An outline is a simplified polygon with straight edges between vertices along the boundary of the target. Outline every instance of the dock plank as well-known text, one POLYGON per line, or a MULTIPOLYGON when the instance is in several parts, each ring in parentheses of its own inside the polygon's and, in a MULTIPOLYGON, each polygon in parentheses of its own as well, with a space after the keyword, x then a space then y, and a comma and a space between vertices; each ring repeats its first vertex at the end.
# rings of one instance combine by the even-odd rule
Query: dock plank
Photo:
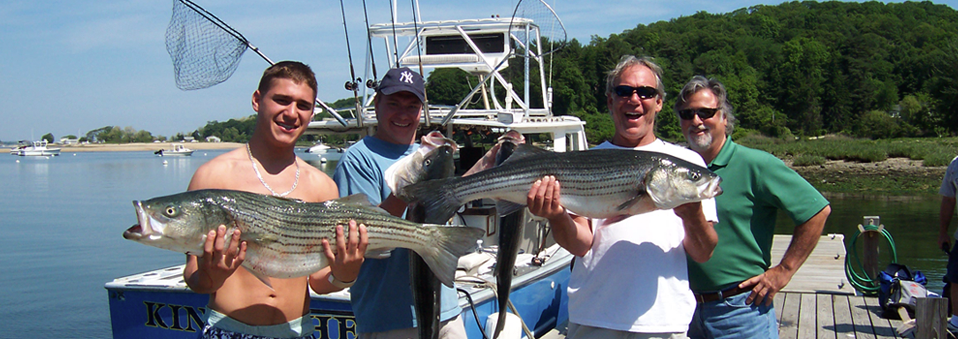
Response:
POLYGON ((798 295, 800 301, 798 323, 798 339, 817 339, 817 333, 816 329, 817 325, 816 321, 817 315, 817 299, 815 294, 803 293, 798 295))
POLYGON ((871 318, 864 302, 864 298, 855 296, 856 297, 849 297, 849 303, 854 330, 856 339, 873 339, 877 338, 874 332, 874 329, 871 322, 871 318))
MULTIPOLYGON (((838 234, 829 234, 821 236, 817 245, 806 261, 799 269, 782 291, 787 292, 818 293, 827 293, 855 295, 854 288, 847 281, 844 270, 844 264, 846 253, 844 245, 844 235, 838 234)), ((791 235, 774 235, 771 253, 771 265, 776 265, 780 262, 791 240, 791 235)))
POLYGON ((833 310, 833 296, 825 294, 815 294, 817 301, 816 306, 816 338, 821 339, 837 339, 837 331, 835 331, 835 314, 833 310))
POLYGON ((797 293, 789 293, 784 295, 784 302, 781 308, 776 305, 776 311, 781 311, 781 318, 779 326, 779 335, 781 339, 790 339, 797 338, 798 336, 799 315, 801 303, 801 294, 797 293))

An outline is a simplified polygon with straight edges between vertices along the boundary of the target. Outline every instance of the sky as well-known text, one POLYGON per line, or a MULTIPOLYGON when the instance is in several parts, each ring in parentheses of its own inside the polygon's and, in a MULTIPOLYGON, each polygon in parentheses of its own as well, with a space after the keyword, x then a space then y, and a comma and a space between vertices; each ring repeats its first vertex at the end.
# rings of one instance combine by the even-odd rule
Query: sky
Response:
MULTIPOLYGON (((189 133, 213 121, 221 122, 254 114, 250 104, 251 96, 267 63, 252 51, 245 52, 235 73, 225 82, 206 89, 183 91, 176 87, 172 63, 165 44, 165 34, 170 21, 174 0, 3 0, 0 6, 0 141, 35 140, 50 132, 56 139, 68 135, 84 136, 88 131, 107 126, 129 127, 168 137, 178 133, 189 133)), ((353 95, 342 86, 350 76, 343 11, 353 60, 359 77, 363 77, 366 37, 363 5, 365 1, 370 23, 390 23, 389 0, 346 0, 344 10, 339 1, 269 0, 193 0, 237 30, 273 61, 298 60, 310 64, 319 83, 318 99, 328 102, 353 95)), ((645 24, 691 15, 697 12, 724 13, 760 4, 777 5, 783 1, 733 0, 726 1, 700 0, 648 1, 644 0, 544 0, 553 8, 565 27, 569 38, 587 45, 593 35, 603 37, 645 24)), ((419 0, 421 20, 476 19, 497 15, 510 18, 518 0, 419 0)), ((399 1, 398 22, 412 22, 411 1, 399 1)), ((956 8, 958 0, 937 0, 933 2, 956 8)), ((386 60, 376 59, 380 77, 385 72, 386 60)), ((382 40, 374 40, 374 49, 383 47, 382 40)))

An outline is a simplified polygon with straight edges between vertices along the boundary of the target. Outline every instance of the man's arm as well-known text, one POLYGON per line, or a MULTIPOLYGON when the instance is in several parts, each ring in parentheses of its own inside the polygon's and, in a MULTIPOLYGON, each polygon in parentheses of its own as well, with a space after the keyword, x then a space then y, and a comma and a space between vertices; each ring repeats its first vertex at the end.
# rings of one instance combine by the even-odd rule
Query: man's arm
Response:
POLYGON ((355 220, 350 220, 346 227, 337 224, 336 235, 336 249, 334 253, 327 239, 322 240, 326 256, 329 266, 309 275, 309 287, 318 294, 325 294, 345 289, 342 285, 338 286, 332 283, 332 279, 340 283, 351 284, 358 277, 361 265, 364 260, 364 254, 368 245, 368 238, 367 231, 364 225, 357 225, 355 220))
MULTIPOLYGON (((240 242, 240 231, 236 230, 230 235, 226 235, 227 229, 222 225, 209 232, 206 239, 202 256, 187 255, 187 259, 183 274, 186 283, 190 289, 197 293, 209 294, 218 290, 224 283, 242 264, 245 259, 246 249, 246 242, 240 242), (224 247, 226 236, 232 237, 228 246, 224 247)), ((194 190, 215 187, 217 176, 211 174, 218 170, 213 168, 217 163, 212 161, 199 168, 191 179, 188 190, 194 190)))
POLYGON ((692 260, 701 263, 708 261, 711 257, 718 240, 718 236, 713 226, 712 222, 707 221, 703 211, 701 202, 695 202, 681 205, 673 209, 674 213, 682 219, 685 235, 683 243, 686 253, 692 260))
POLYGON ((950 242, 951 236, 947 233, 956 207, 956 198, 952 197, 942 196, 939 219, 940 221, 938 243, 938 247, 948 251, 950 250, 950 242))
POLYGON ((787 285, 791 278, 808 257, 819 241, 824 225, 831 210, 829 204, 807 221, 796 227, 790 243, 779 265, 772 267, 763 274, 749 279, 739 284, 740 289, 750 286, 755 286, 747 299, 747 303, 759 303, 764 300, 766 305, 770 305, 776 293, 787 285))
POLYGON ((527 197, 527 206, 532 214, 548 219, 553 231, 553 236, 557 243, 574 255, 582 257, 591 249, 593 236, 589 219, 584 217, 571 215, 559 204, 561 193, 561 188, 554 176, 547 176, 534 183, 527 197))

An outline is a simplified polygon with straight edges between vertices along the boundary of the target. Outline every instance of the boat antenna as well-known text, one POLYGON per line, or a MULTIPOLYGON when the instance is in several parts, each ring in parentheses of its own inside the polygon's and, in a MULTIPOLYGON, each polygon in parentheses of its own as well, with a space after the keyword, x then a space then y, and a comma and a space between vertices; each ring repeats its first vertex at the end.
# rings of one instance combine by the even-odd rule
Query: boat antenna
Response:
POLYGON ((376 88, 378 84, 378 77, 376 67, 374 54, 372 48, 372 43, 371 41, 372 37, 369 24, 367 9, 366 0, 363 0, 363 8, 365 21, 366 25, 367 35, 367 40, 370 58, 372 69, 373 79, 367 79, 366 84, 367 88, 376 88))
POLYGON ((355 74, 353 60, 351 54, 351 49, 350 45, 343 0, 340 0, 345 38, 347 46, 347 50, 350 72, 350 80, 344 83, 345 89, 352 91, 354 95, 356 112, 354 115, 356 118, 358 126, 362 126, 363 122, 362 108, 360 100, 358 96, 358 89, 361 79, 356 77, 355 74))
MULTIPOLYGON (((411 0, 411 4, 412 8, 415 34, 417 48, 419 72, 425 78, 425 74, 423 70, 421 41, 420 38, 420 33, 418 26, 419 17, 417 15, 418 9, 417 0, 411 0)), ((426 127, 431 126, 431 121, 428 103, 428 92, 424 90, 423 114, 426 127)))
MULTIPOLYGON (((172 16, 165 35, 166 48, 172 60, 177 88, 184 90, 191 90, 207 88, 226 81, 235 71, 243 54, 247 48, 251 49, 271 65, 275 63, 253 45, 239 32, 211 13, 189 0, 174 0, 172 16)), ((327 111, 345 127, 347 123, 338 112, 317 98, 314 103, 327 111)))

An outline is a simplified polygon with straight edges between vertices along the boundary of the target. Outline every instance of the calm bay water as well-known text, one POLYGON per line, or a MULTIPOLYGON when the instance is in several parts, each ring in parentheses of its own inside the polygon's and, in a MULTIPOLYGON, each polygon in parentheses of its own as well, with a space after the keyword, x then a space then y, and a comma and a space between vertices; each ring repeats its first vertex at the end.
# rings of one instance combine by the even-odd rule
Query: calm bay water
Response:
MULTIPOLYGON (((0 271, 0 338, 39 337, 75 338, 108 338, 112 336, 105 283, 117 277, 183 263, 183 255, 138 244, 121 238, 122 232, 137 221, 130 201, 183 192, 196 168, 224 151, 197 151, 192 157, 176 158, 154 156, 151 152, 109 152, 67 153, 54 158, 0 156, 0 271)), ((929 290, 939 291, 947 257, 936 248, 939 197, 866 199, 831 197, 833 211, 825 228, 825 233, 843 233, 848 245, 864 215, 879 215, 894 237, 897 246, 899 261, 929 275, 929 290)), ((335 163, 320 164, 312 154, 298 154, 329 174, 335 163)), ((777 233, 790 233, 790 222, 783 219, 777 233)))
MULTIPOLYGON (((190 157, 158 157, 149 152, 92 152, 66 153, 52 158, 0 155, 0 290, 0 338, 41 337, 72 338, 112 338, 107 293, 103 284, 117 277, 183 263, 184 255, 138 244, 121 238, 122 232, 137 222, 131 201, 185 191, 195 169, 224 150, 208 151, 198 150, 190 157)), ((321 164, 317 160, 314 164, 331 174, 335 163, 321 164)), ((303 159, 316 160, 315 154, 299 153, 303 159)))

